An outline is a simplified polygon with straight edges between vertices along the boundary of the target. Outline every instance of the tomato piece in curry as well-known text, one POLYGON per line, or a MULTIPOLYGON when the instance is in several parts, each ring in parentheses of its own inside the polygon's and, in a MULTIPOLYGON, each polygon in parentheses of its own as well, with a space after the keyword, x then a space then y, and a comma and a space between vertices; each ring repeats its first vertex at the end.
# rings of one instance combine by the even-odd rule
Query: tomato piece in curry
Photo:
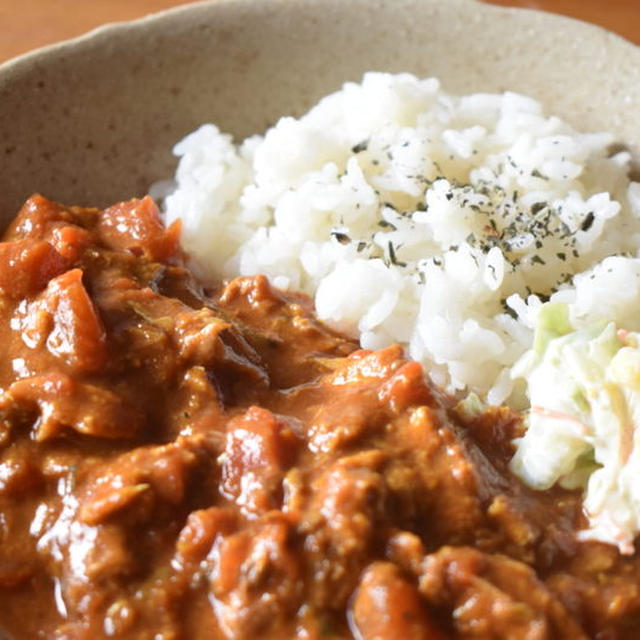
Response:
POLYGON ((559 491, 532 493, 509 474, 510 440, 522 430, 520 417, 505 408, 491 408, 471 419, 458 412, 455 401, 433 387, 419 364, 407 360, 398 345, 370 353, 316 321, 308 298, 272 289, 265 277, 239 278, 209 289, 195 278, 179 248, 179 226, 165 228, 151 198, 124 202, 104 210, 63 206, 36 195, 27 202, 0 242, 0 629, 10 638, 201 640, 271 638, 391 640, 640 638, 640 561, 603 544, 576 542, 575 530, 584 524, 578 494, 559 491))

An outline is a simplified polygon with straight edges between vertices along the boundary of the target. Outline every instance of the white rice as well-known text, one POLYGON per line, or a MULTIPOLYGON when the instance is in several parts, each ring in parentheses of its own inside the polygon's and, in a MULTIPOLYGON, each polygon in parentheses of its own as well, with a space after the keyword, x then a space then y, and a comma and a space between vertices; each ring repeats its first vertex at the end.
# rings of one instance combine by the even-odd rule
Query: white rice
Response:
POLYGON ((630 158, 628 152, 609 153, 614 137, 606 133, 578 133, 558 118, 546 116, 537 101, 515 93, 454 96, 445 93, 436 79, 420 80, 408 74, 367 73, 361 84, 349 83, 298 119, 284 117, 262 136, 254 136, 237 145, 212 124, 205 125, 177 144, 174 151, 181 158, 174 183, 156 185, 152 193, 157 197, 170 192, 164 200, 167 221, 183 220, 183 244, 200 270, 212 279, 265 272, 277 288, 302 290, 314 296, 318 316, 334 328, 359 337, 363 348, 377 348, 396 341, 405 345, 411 357, 422 362, 434 381, 451 391, 473 390, 491 403, 521 404, 520 391, 513 388, 509 368, 531 344, 537 309, 548 296, 568 302, 577 326, 605 317, 631 330, 640 331, 640 184, 628 181, 630 158))

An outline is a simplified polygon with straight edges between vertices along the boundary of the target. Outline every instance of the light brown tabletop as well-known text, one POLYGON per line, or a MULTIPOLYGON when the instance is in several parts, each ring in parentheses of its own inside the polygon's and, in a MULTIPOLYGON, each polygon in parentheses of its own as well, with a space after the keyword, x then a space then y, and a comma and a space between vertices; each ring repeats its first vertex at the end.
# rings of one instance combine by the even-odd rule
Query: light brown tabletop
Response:
MULTIPOLYGON (((151 13, 191 2, 193 0, 0 0, 0 62, 35 48, 79 35, 107 22, 129 20, 151 13)), ((632 41, 640 44, 640 0, 490 0, 495 4, 533 8, 559 13, 601 25, 622 35, 632 41)))

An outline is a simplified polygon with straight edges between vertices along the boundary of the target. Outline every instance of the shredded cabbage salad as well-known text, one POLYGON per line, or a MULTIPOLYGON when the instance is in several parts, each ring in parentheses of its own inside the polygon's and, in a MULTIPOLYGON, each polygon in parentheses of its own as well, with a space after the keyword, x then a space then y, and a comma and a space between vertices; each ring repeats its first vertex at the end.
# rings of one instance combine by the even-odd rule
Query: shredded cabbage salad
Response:
POLYGON ((512 471, 533 488, 546 489, 557 483, 564 488, 582 488, 584 492, 584 508, 589 521, 588 529, 580 532, 580 538, 598 540, 616 545, 623 554, 634 553, 633 541, 640 528, 640 388, 640 333, 624 331, 611 322, 575 329, 570 322, 568 305, 552 301, 542 306, 539 313, 533 346, 513 368, 512 376, 526 378, 531 407, 525 419, 527 430, 523 437, 515 441, 517 451, 511 462, 512 471))

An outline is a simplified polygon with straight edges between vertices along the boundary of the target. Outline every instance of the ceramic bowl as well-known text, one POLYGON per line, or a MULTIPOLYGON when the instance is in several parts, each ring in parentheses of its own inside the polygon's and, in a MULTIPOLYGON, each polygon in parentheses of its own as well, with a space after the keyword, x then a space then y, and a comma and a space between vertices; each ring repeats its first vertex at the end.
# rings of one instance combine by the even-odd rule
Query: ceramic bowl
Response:
POLYGON ((175 162, 170 150, 175 142, 203 122, 213 122, 240 138, 261 131, 285 114, 300 115, 320 97, 348 80, 359 80, 365 70, 406 71, 440 78, 446 90, 459 93, 512 90, 529 94, 581 130, 609 130, 640 155, 640 48, 602 29, 565 18, 534 11, 500 8, 468 0, 217 0, 182 7, 131 23, 107 26, 78 39, 42 49, 0 65, 0 228, 7 223, 28 196, 36 191, 66 204, 103 205, 145 193, 151 183, 172 174, 175 162))
POLYGON ((171 145, 199 124, 210 120, 239 137, 262 131, 283 114, 299 115, 324 94, 338 88, 345 80, 359 80, 365 70, 409 71, 421 76, 438 76, 450 92, 502 91, 508 89, 526 93, 540 99, 548 109, 583 130, 611 130, 637 153, 640 148, 640 48, 597 27, 541 12, 501 8, 468 0, 217 0, 182 7, 133 22, 107 26, 80 38, 30 53, 0 66, 0 224, 11 218, 27 196, 37 191, 64 203, 102 205, 144 193, 154 180, 172 175, 174 161, 171 145))

